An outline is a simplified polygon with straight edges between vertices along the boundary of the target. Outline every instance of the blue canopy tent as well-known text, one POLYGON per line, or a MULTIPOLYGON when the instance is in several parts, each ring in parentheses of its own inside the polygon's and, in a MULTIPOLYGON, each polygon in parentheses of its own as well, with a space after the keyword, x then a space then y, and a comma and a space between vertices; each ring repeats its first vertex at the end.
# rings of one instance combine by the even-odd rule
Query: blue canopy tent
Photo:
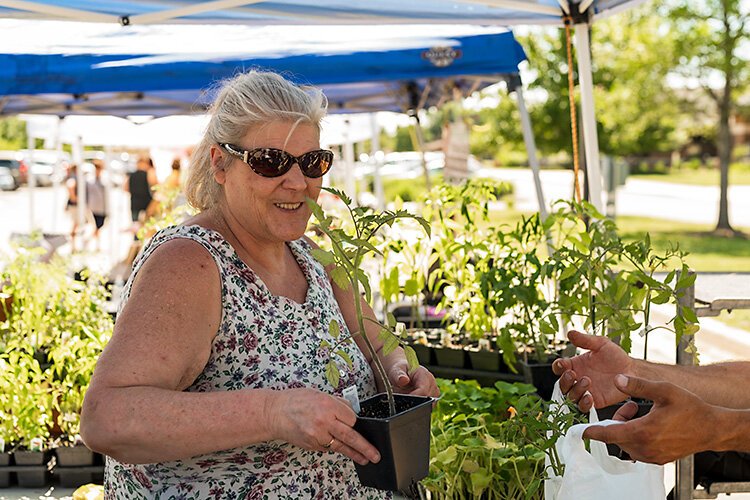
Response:
POLYGON ((126 26, 162 23, 189 24, 310 25, 433 24, 512 25, 516 24, 559 25, 568 22, 574 25, 581 93, 582 123, 589 192, 592 203, 599 208, 603 208, 601 172, 593 97, 593 87, 588 26, 597 20, 646 1, 644 0, 381 0, 374 2, 367 0, 135 0, 124 2, 118 0, 0 0, 0 18, 70 20, 120 24, 126 26))
POLYGON ((540 205, 544 207, 531 128, 523 101, 518 65, 526 56, 510 31, 502 29, 466 27, 456 30, 466 36, 435 35, 433 27, 423 26, 386 33, 382 27, 358 27, 348 32, 342 27, 321 33, 318 27, 266 27, 224 26, 218 35, 214 26, 197 51, 193 47, 203 34, 198 26, 130 27, 132 36, 123 38, 120 26, 98 27, 81 23, 58 23, 64 26, 41 23, 9 24, 3 20, 4 32, 11 35, 10 53, 0 55, 0 114, 39 113, 59 116, 89 114, 160 116, 202 112, 213 99, 210 84, 246 68, 255 67, 281 72, 301 83, 319 86, 326 92, 332 112, 390 111, 409 112, 416 116, 416 111, 454 98, 457 92, 464 96, 505 79, 510 91, 516 91, 524 126, 523 130, 535 174, 540 205))
MULTIPOLYGON (((390 111, 402 112, 436 104, 449 97, 456 88, 467 94, 518 72, 518 64, 526 58, 511 32, 497 28, 466 36, 440 36, 409 33, 374 41, 377 34, 370 26, 356 39, 328 35, 315 43, 301 41, 298 32, 306 28, 265 28, 233 27, 231 34, 211 38, 216 51, 195 53, 191 47, 197 27, 140 27, 139 44, 133 47, 126 39, 116 50, 135 49, 135 53, 97 53, 119 35, 118 29, 109 27, 109 31, 86 39, 85 45, 45 49, 57 53, 0 53, 0 97, 0 114, 45 113, 62 116, 70 114, 109 114, 119 116, 145 114, 157 116, 202 112, 212 99, 210 85, 245 68, 265 68, 280 72, 301 83, 323 87, 333 112, 390 111), (163 49, 154 49, 167 37, 173 47, 165 54, 163 49)), ((15 41, 15 50, 36 49, 15 41)), ((27 38, 36 39, 35 33, 24 33, 27 38)), ((68 32, 58 38, 68 40, 68 32)))

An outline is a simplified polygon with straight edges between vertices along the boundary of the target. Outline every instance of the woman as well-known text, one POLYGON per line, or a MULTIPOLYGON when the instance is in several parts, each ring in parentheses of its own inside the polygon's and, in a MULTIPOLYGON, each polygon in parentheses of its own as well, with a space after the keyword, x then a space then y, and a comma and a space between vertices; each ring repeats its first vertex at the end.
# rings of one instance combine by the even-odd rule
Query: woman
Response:
POLYGON ((104 224, 108 213, 107 206, 108 205, 106 189, 102 181, 102 175, 104 168, 104 163, 100 160, 93 160, 93 164, 95 168, 95 175, 94 179, 86 184, 87 202, 88 207, 93 217, 95 225, 94 236, 97 251, 100 250, 100 242, 99 237, 100 231, 104 224))
POLYGON ((132 221, 135 223, 140 221, 143 214, 146 213, 153 199, 152 189, 157 184, 157 180, 152 160, 148 157, 140 157, 137 161, 137 169, 130 174, 124 186, 125 191, 130 193, 131 213, 132 221))
POLYGON ((181 186, 181 162, 179 158, 175 158, 172 162, 171 167, 171 172, 165 180, 163 184, 165 186, 169 189, 179 189, 181 186))
MULTIPOLYGON (((352 464, 380 460, 376 449, 352 428, 357 416, 340 395, 343 388, 356 384, 361 399, 376 393, 376 383, 366 355, 358 344, 343 346, 354 362, 335 391, 325 378, 326 352, 320 348, 331 318, 351 327, 357 323, 353 293, 337 288, 309 252, 314 245, 304 234, 311 212, 304 198, 316 199, 333 154, 319 149, 319 128, 326 104, 321 92, 304 90, 271 73, 249 72, 226 83, 214 104, 206 134, 194 153, 186 189, 189 201, 201 212, 183 225, 158 232, 135 264, 124 294, 113 337, 101 357, 84 403, 81 432, 89 448, 108 454, 105 483, 106 498, 387 498, 388 494, 360 486, 352 464)), ((410 376, 401 349, 383 359, 390 379, 402 392, 436 396, 438 392, 433 376, 422 367, 410 376)), ((379 347, 377 327, 366 332, 379 347)))

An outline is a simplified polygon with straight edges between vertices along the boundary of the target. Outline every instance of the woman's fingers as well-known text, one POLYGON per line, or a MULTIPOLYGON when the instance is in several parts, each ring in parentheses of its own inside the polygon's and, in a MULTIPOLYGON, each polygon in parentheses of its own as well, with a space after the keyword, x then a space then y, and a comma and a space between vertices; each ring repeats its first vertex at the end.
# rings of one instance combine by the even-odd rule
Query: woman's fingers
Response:
POLYGON ((362 465, 368 462, 372 462, 376 463, 380 461, 380 455, 377 449, 373 446, 360 434, 343 422, 337 420, 332 427, 330 432, 335 440, 330 449, 346 455, 362 465))

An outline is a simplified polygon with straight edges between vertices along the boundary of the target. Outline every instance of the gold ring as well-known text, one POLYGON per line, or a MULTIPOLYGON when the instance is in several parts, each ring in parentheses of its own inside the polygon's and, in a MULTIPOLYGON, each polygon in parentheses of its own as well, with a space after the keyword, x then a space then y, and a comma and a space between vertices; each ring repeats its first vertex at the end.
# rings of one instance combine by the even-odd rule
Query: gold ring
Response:
POLYGON ((330 449, 335 440, 335 438, 331 438, 331 440, 326 444, 322 446, 322 447, 326 449, 330 449))

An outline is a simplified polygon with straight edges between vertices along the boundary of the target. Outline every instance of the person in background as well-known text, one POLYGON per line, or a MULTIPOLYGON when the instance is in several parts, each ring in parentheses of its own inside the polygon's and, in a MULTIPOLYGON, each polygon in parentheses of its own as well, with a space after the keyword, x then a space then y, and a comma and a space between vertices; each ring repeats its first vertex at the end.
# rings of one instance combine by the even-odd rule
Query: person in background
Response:
MULTIPOLYGON (((320 149, 320 127, 327 105, 321 91, 302 88, 273 73, 250 71, 225 82, 211 108, 209 124, 199 146, 194 151, 185 190, 190 204, 201 212, 184 223, 161 230, 153 236, 136 261, 125 288, 112 339, 102 353, 85 398, 81 419, 81 435, 89 448, 107 454, 104 485, 107 499, 157 498, 388 499, 391 493, 360 486, 353 465, 380 461, 378 450, 353 428, 358 417, 342 396, 343 389, 355 387, 361 400, 377 393, 377 382, 363 338, 337 345, 352 362, 343 366, 339 386, 331 387, 325 375, 329 355, 322 341, 337 344, 328 327, 334 318, 341 326, 343 339, 357 328, 357 300, 370 319, 375 315, 362 297, 338 287, 312 253, 317 246, 304 235, 312 212, 305 199, 318 200, 325 174, 332 166, 333 152, 320 149)), ((401 347, 385 356, 378 325, 368 322, 367 334, 384 365, 387 376, 398 392, 429 396, 440 394, 433 376, 423 366, 410 373, 401 347)))
POLYGON ((96 159, 92 161, 95 168, 95 176, 93 180, 88 182, 86 186, 86 203, 93 217, 95 224, 94 237, 96 244, 96 250, 100 250, 100 241, 99 237, 100 231, 104 224, 107 216, 108 210, 107 190, 102 181, 102 175, 104 168, 104 163, 100 160, 96 159))
POLYGON ((137 170, 130 174, 124 186, 126 192, 130 193, 131 213, 132 221, 135 223, 141 221, 153 199, 152 189, 157 184, 157 180, 152 160, 148 157, 140 157, 137 162, 137 170))
POLYGON ((163 184, 165 186, 169 189, 179 189, 181 186, 181 163, 179 158, 175 158, 172 162, 171 167, 171 171, 169 175, 165 180, 163 184))
POLYGON ((77 165, 71 163, 68 167, 65 181, 65 185, 67 193, 66 212, 71 219, 71 230, 70 235, 71 249, 72 253, 76 251, 76 238, 79 228, 79 218, 77 202, 78 198, 77 187, 77 165))

